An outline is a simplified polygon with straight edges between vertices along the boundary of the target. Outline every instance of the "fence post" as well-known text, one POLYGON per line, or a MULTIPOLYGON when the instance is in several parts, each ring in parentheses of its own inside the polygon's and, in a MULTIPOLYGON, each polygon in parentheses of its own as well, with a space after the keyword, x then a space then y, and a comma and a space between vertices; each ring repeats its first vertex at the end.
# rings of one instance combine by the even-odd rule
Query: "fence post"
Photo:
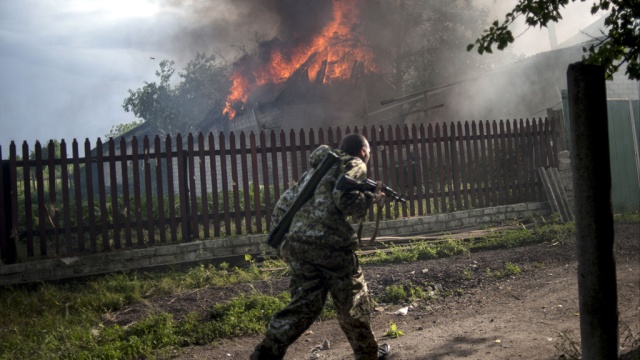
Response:
POLYGON ((3 225, 0 229, 2 232, 0 235, 0 254, 5 264, 12 264, 17 262, 17 253, 16 240, 11 233, 11 225, 14 214, 12 214, 11 197, 10 168, 9 161, 1 161, 2 190, 1 188, 2 193, 0 197, 2 201, 3 213, 2 223, 3 225))
POLYGON ((186 222, 186 239, 183 239, 183 242, 188 242, 192 240, 191 226, 192 226, 191 222, 190 203, 190 193, 189 182, 190 176, 193 176, 193 174, 189 174, 189 161, 188 154, 183 154, 182 158, 183 166, 183 174, 182 172, 184 188, 180 189, 180 193, 184 193, 184 204, 180 206, 184 206, 184 212, 186 219, 184 219, 186 222))

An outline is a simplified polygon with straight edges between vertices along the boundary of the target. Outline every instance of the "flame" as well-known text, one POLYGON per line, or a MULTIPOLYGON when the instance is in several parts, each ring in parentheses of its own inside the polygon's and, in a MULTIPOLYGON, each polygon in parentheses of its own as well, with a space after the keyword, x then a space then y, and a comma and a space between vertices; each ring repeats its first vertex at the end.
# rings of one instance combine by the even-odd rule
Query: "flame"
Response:
POLYGON ((324 27, 320 33, 315 36, 309 44, 302 44, 289 53, 284 54, 281 49, 273 49, 270 54, 270 62, 262 65, 252 71, 252 78, 248 79, 243 71, 235 70, 231 77, 232 85, 229 92, 223 114, 232 120, 235 116, 237 107, 243 108, 252 90, 259 86, 270 83, 281 83, 285 81, 308 60, 308 72, 310 81, 314 81, 325 59, 327 64, 322 83, 329 83, 334 79, 345 79, 350 76, 352 64, 356 60, 364 62, 367 71, 375 71, 372 54, 366 47, 353 45, 357 42, 363 43, 361 38, 352 30, 358 22, 359 11, 356 5, 357 0, 333 0, 333 20, 324 27))

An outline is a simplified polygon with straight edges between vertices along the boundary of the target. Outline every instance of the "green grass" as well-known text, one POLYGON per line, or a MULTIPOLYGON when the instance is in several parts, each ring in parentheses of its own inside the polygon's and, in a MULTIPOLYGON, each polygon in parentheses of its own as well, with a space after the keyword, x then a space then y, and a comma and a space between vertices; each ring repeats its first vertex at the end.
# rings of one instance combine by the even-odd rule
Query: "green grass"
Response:
MULTIPOLYGON (((203 314, 189 314, 178 320, 166 313, 152 314, 128 326, 120 326, 108 321, 113 313, 157 295, 175 294, 205 287, 215 287, 285 276, 287 271, 262 271, 259 267, 286 268, 285 263, 273 259, 259 265, 248 256, 245 268, 231 267, 227 264, 198 266, 183 272, 171 271, 163 273, 125 273, 109 275, 87 280, 63 284, 44 283, 26 286, 0 287, 0 359, 131 359, 164 357, 176 349, 192 344, 207 344, 223 338, 262 332, 273 313, 284 307, 289 301, 288 294, 265 295, 256 293, 232 299, 213 307, 203 314)), ((379 252, 361 258, 361 263, 405 262, 464 254, 481 249, 519 246, 544 241, 562 241, 573 234, 573 224, 540 223, 530 229, 496 232, 486 238, 465 242, 446 238, 438 242, 415 241, 410 248, 393 247, 390 253, 379 252)), ((421 286, 410 284, 388 288, 386 296, 392 302, 405 302, 426 297, 421 286)), ((335 309, 329 301, 322 315, 323 319, 335 317, 335 309)), ((514 273, 517 266, 506 265, 501 271, 508 275, 514 273)))

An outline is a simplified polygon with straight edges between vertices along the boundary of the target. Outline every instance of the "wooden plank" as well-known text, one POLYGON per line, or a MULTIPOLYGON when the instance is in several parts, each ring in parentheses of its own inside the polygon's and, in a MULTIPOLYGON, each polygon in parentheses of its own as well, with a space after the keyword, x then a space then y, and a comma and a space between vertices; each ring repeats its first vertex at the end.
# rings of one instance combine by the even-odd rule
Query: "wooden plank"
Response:
POLYGON ((488 151, 489 143, 488 134, 486 134, 485 129, 489 129, 488 121, 485 121, 484 126, 481 120, 478 125, 479 130, 480 144, 480 154, 481 158, 480 162, 481 166, 481 174, 483 185, 481 191, 482 191, 483 207, 489 207, 491 203, 490 186, 491 173, 489 167, 488 169, 489 161, 488 151))
POLYGON ((146 217, 147 221, 146 225, 147 229, 148 245, 156 245, 155 236, 155 229, 153 209, 154 209, 153 200, 152 180, 151 169, 151 163, 152 161, 150 153, 150 142, 148 136, 145 135, 143 139, 144 172, 145 184, 146 210, 146 217))
MULTIPOLYGON (((408 185, 408 189, 406 192, 406 194, 409 199, 409 216, 415 216, 416 212, 416 198, 420 202, 419 197, 416 191, 415 187, 415 183, 414 179, 416 178, 416 164, 413 150, 414 150, 412 137, 409 136, 409 128, 406 124, 403 128, 404 130, 404 140, 403 140, 406 159, 408 168, 407 175, 408 179, 405 180, 408 185)), ((415 124, 412 128, 415 129, 415 124)))
POLYGON ((55 248, 55 254, 60 254, 59 233, 59 213, 57 205, 56 178, 56 170, 55 161, 56 157, 55 150, 55 142, 51 139, 47 146, 48 157, 47 161, 48 179, 49 201, 47 208, 48 222, 53 231, 53 240, 55 248))
POLYGON ((231 235, 231 227, 230 216, 229 199, 228 176, 227 159, 224 133, 221 132, 219 135, 220 159, 221 175, 221 183, 223 198, 223 211, 224 217, 225 233, 227 236, 231 235))
MULTIPOLYGON (((389 143, 385 141, 385 132, 383 127, 381 125, 379 135, 380 133, 380 139, 381 149, 380 154, 382 166, 382 181, 386 184, 390 184, 389 173, 388 157, 388 153, 389 143)), ((385 216, 387 219, 391 219, 391 211, 390 202, 385 202, 385 216)))
MULTIPOLYGON (((363 131, 362 133, 365 138, 367 138, 371 148, 371 157, 369 163, 367 166, 367 177, 378 181, 378 177, 375 174, 379 173, 377 158, 378 160, 378 147, 377 142, 375 139, 375 130, 372 126, 371 135, 369 135, 366 127, 363 127, 363 131)), ((368 219, 371 220, 374 218, 374 205, 368 209, 368 219)), ((383 209, 377 209, 381 211, 383 209)))
POLYGON ((285 132, 281 129, 280 134, 281 162, 282 182, 283 190, 285 191, 289 188, 291 183, 289 178, 288 169, 287 151, 286 146, 286 141, 285 132))
MULTIPOLYGON (((116 163, 115 142, 113 138, 108 139, 109 154, 108 158, 110 178, 109 188, 110 186, 111 212, 111 217, 113 220, 113 234, 114 246, 117 250, 121 248, 120 235, 120 226, 121 224, 118 200, 118 184, 116 170, 116 163)), ((103 215, 103 221, 105 219, 103 215)))
POLYGON ((249 234, 253 233, 253 230, 251 222, 251 208, 250 191, 249 176, 247 156, 247 151, 246 136, 244 132, 241 132, 240 137, 240 153, 243 193, 244 211, 245 225, 245 229, 244 233, 249 234))
POLYGON ((420 163, 422 170, 422 183, 424 190, 425 212, 421 214, 432 214, 431 198, 431 189, 433 189, 430 185, 429 180, 432 179, 433 181, 433 168, 428 165, 428 161, 432 159, 432 155, 431 151, 427 157, 427 144, 431 145, 430 139, 426 138, 425 128, 423 124, 420 124, 419 128, 420 140, 420 152, 421 156, 420 159, 420 163))
MULTIPOLYGON (((393 128, 391 125, 389 125, 387 135, 387 143, 389 167, 390 171, 389 178, 390 188, 396 189, 400 192, 402 192, 402 189, 399 184, 398 177, 401 171, 402 161, 401 159, 396 159, 394 146, 395 142, 393 128)), ((400 210, 396 203, 394 209, 394 218, 398 218, 400 213, 399 210, 400 210)))
MULTIPOLYGON (((431 177, 431 196, 433 200, 434 213, 438 213, 441 208, 438 199, 438 179, 439 173, 438 164, 436 161, 436 157, 437 155, 436 150, 438 147, 438 139, 437 141, 438 134, 434 135, 433 130, 432 124, 427 124, 428 146, 429 170, 431 177)), ((436 129, 438 126, 436 123, 436 129)))
MULTIPOLYGON (((536 169, 543 166, 542 156, 540 142, 540 126, 539 122, 534 119, 532 122, 532 128, 534 135, 533 141, 534 147, 534 161, 535 166, 534 169, 536 169)), ((541 187, 537 177, 535 176, 535 172, 533 177, 534 185, 534 190, 536 194, 535 200, 540 201, 544 199, 541 187)))
POLYGON ((515 179, 517 186, 517 194, 516 201, 520 203, 526 201, 523 192, 524 189, 523 184, 524 179, 523 174, 523 163, 522 154, 523 144, 522 139, 523 133, 522 124, 522 120, 520 120, 520 126, 518 126, 518 121, 514 120, 514 151, 516 159, 516 170, 515 179))
POLYGON ((189 222, 189 204, 188 173, 188 162, 187 155, 183 147, 183 143, 182 134, 177 134, 176 139, 177 165, 178 189, 180 208, 180 225, 182 238, 182 242, 190 242, 191 238, 189 222))
POLYGON ((251 168, 252 178, 254 199, 253 206, 255 210, 255 214, 256 230, 257 233, 263 233, 263 228, 262 224, 263 220, 262 211, 261 196, 259 176, 259 171, 257 151, 256 138, 255 134, 252 130, 249 137, 250 149, 251 168))
POLYGON ((273 192, 274 190, 274 203, 277 202, 280 197, 279 173, 278 168, 278 160, 276 146, 276 138, 275 131, 271 130, 270 135, 271 162, 272 166, 273 192))
MULTIPOLYGON (((165 205, 162 170, 162 156, 161 141, 159 135, 156 135, 154 139, 155 171, 157 204, 158 218, 158 227, 160 239, 160 243, 167 243, 166 234, 165 211, 165 205)), ((169 148, 166 152, 168 158, 171 151, 169 148)))
POLYGON ((233 190, 234 208, 234 215, 235 233, 239 235, 242 233, 242 221, 240 205, 239 186, 237 153, 236 140, 234 133, 230 131, 229 138, 230 159, 231 165, 231 174, 233 190))
POLYGON ((301 129, 299 133, 300 155, 301 173, 303 173, 307 171, 308 167, 307 154, 308 148, 306 144, 306 139, 305 132, 301 129))
POLYGON ((494 161, 496 181, 496 197, 498 200, 498 205, 502 205, 506 204, 505 187, 504 166, 503 162, 505 157, 504 130, 504 123, 502 119, 498 122, 493 122, 493 135, 495 151, 494 152, 494 161), (495 127, 499 123, 499 130, 495 127))
MULTIPOLYGON (((396 125, 395 130, 395 141, 397 152, 397 159, 395 163, 397 166, 397 173, 398 177, 394 176, 393 179, 397 179, 397 181, 393 188, 399 190, 396 190, 400 193, 408 193, 406 184, 405 173, 405 169, 407 168, 409 159, 403 159, 403 139, 401 133, 401 129, 399 125, 396 125)), ((402 216, 407 218, 407 205, 405 201, 400 206, 402 210, 402 216)), ((399 212, 396 212, 396 217, 399 216, 399 212)), ((395 208, 399 210, 397 205, 395 208)), ((393 145, 392 147, 391 147, 393 152, 393 145)))
POLYGON ((134 198, 134 221, 136 232, 137 245, 144 246, 144 235, 143 230, 141 197, 140 180, 140 173, 139 150, 138 139, 134 136, 131 141, 132 155, 133 192, 134 198))
MULTIPOLYGON (((445 164, 444 149, 446 145, 444 131, 441 133, 441 125, 436 122, 435 129, 435 134, 436 140, 435 147, 437 154, 437 160, 436 167, 438 172, 439 178, 438 194, 440 198, 440 205, 439 212, 447 212, 447 193, 448 187, 446 186, 447 182, 446 183, 445 164)), ((443 122, 442 127, 444 130, 446 126, 443 122)))
POLYGON ((11 263, 15 262, 16 258, 15 254, 9 252, 9 248, 10 230, 8 224, 9 216, 12 216, 10 207, 6 206, 9 201, 11 191, 10 188, 9 173, 10 171, 8 162, 3 161, 2 148, 0 145, 0 254, 2 261, 12 260, 7 263, 11 263))
POLYGON ((73 251, 73 245, 71 239, 71 226, 72 228, 71 217, 70 197, 69 188, 69 179, 67 159, 66 141, 63 138, 60 143, 61 178, 62 201, 63 205, 64 238, 65 244, 66 254, 71 254, 73 251))
POLYGON ((487 133, 489 140, 487 148, 489 151, 489 167, 491 170, 490 178, 492 179, 491 184, 491 193, 493 201, 491 205, 494 206, 503 205, 500 201, 500 154, 498 151, 498 123, 494 120, 491 124, 491 130, 487 129, 487 133))
POLYGON ((289 134, 290 142, 290 154, 292 174, 292 181, 297 182, 299 178, 298 165, 297 157, 299 151, 296 145, 296 140, 295 133, 292 128, 289 134))
POLYGON ((418 141, 423 139, 418 137, 418 128, 414 123, 411 128, 412 150, 413 158, 415 159, 413 168, 414 170, 411 180, 412 187, 415 189, 417 204, 417 215, 421 216, 425 214, 423 203, 423 199, 426 199, 425 193, 427 189, 426 184, 421 184, 420 178, 422 180, 423 173, 426 172, 426 168, 422 166, 422 162, 420 161, 420 146, 418 141))
POLYGON ((96 229, 94 195, 93 186, 93 175, 91 149, 91 144, 87 138, 84 145, 85 153, 85 169, 86 185, 87 207, 89 222, 89 226, 88 231, 91 251, 96 253, 97 249, 96 229))
POLYGON ((260 148, 260 156, 262 168, 262 173, 264 189, 264 198, 265 214, 266 230, 269 231, 271 230, 271 222, 272 206, 271 191, 270 189, 271 183, 268 169, 269 170, 267 154, 267 148, 266 135, 265 131, 261 131, 259 136, 260 148))
POLYGON ((198 213, 199 211, 197 201, 197 191, 195 175, 195 161, 194 138, 192 133, 187 134, 187 152, 186 156, 187 168, 188 169, 185 175, 189 180, 185 182, 187 185, 187 195, 189 199, 188 215, 189 231, 190 236, 189 241, 192 241, 199 238, 198 213))
POLYGON ((465 196, 466 209, 477 208, 476 201, 475 180, 475 175, 472 158, 472 146, 473 140, 470 129, 469 122, 465 120, 464 131, 464 138, 465 158, 465 173, 466 175, 463 179, 464 186, 466 197, 465 196))
POLYGON ((558 203, 558 198, 557 200, 556 194, 551 186, 549 177, 547 175, 546 171, 543 167, 539 167, 538 171, 547 199, 554 213, 559 213, 562 217, 564 219, 558 203))
POLYGON ((470 156, 472 162, 473 182, 474 191, 472 194, 472 206, 475 208, 480 208, 484 207, 483 191, 482 187, 483 175, 483 168, 481 160, 481 155, 479 151, 479 146, 481 139, 478 134, 478 130, 476 122, 472 120, 471 125, 472 144, 469 146, 472 147, 472 157, 470 156))
MULTIPOLYGON (((79 151, 79 145, 75 138, 72 143, 72 158, 73 170, 74 194, 74 201, 76 213, 77 240, 78 251, 81 253, 84 252, 85 248, 84 234, 83 203, 81 180, 81 173, 79 151)), ((84 155, 88 156, 89 154, 84 155)))
POLYGON ((210 239, 210 228, 208 200, 206 164, 205 149, 204 135, 201 131, 197 136, 198 150, 199 180, 200 188, 201 207, 203 234, 205 239, 210 239))
POLYGON ((525 178, 524 183, 526 187, 525 191, 527 201, 534 201, 535 197, 535 193, 533 189, 533 172, 535 168, 533 161, 533 134, 531 129, 531 125, 529 119, 526 119, 524 130, 524 141, 527 143, 523 147, 524 151, 523 158, 525 161, 524 170, 525 168, 525 178))
POLYGON ((456 210, 454 206, 455 201, 454 194, 455 181, 454 174, 454 167, 451 154, 452 140, 452 135, 454 134, 449 135, 447 125, 444 123, 442 128, 443 134, 444 155, 445 159, 444 168, 446 171, 445 178, 447 190, 448 200, 448 204, 447 211, 451 212, 456 210))
MULTIPOLYGON (((9 148, 9 165, 10 169, 9 177, 11 185, 10 187, 11 193, 11 211, 13 215, 11 218, 11 223, 5 224, 10 227, 13 236, 9 239, 13 247, 13 256, 15 261, 17 261, 18 239, 19 241, 18 228, 18 200, 17 177, 18 168, 17 163, 17 149, 16 144, 12 141, 9 148)), ((28 220, 31 216, 31 212, 24 215, 28 220)), ((33 256, 33 244, 31 243, 31 256, 33 256)), ((31 197, 27 197, 25 192, 25 197, 30 203, 31 197)))
POLYGON ((467 201, 465 199, 466 178, 465 167, 466 162, 464 158, 464 135, 462 132, 462 123, 458 122, 455 126, 455 134, 454 131, 454 126, 451 122, 451 149, 455 149, 455 156, 452 155, 454 167, 454 178, 453 182, 456 193, 456 200, 457 210, 459 211, 466 208, 467 201))
POLYGON ((554 192, 556 193, 561 213, 565 222, 574 221, 574 215, 570 205, 563 185, 557 168, 549 168, 547 171, 547 175, 549 179, 554 192))
POLYGON ((105 163, 104 159, 102 141, 98 139, 96 148, 97 158, 96 168, 97 170, 98 194, 98 206, 100 210, 100 215, 101 233, 102 249, 106 251, 110 249, 108 228, 109 226, 107 219, 107 206, 105 176, 104 171, 105 163))
POLYGON ((169 218, 169 226, 171 241, 177 241, 177 217, 175 209, 176 200, 175 199, 175 193, 174 176, 175 172, 174 167, 174 158, 177 166, 177 158, 174 157, 172 137, 168 134, 165 139, 165 151, 168 153, 165 159, 166 163, 167 195, 169 218))
POLYGON ((211 176, 211 180, 212 204, 214 233, 214 237, 219 237, 221 229, 220 224, 220 219, 219 212, 220 214, 219 203, 219 187, 217 173, 217 166, 215 146, 215 139, 213 133, 209 133, 208 139, 209 147, 209 164, 211 176))
POLYGON ((123 136, 120 141, 120 161, 121 165, 122 187, 122 193, 124 224, 124 232, 125 246, 129 248, 132 246, 132 234, 131 215, 132 217, 130 195, 129 176, 128 167, 129 162, 127 158, 127 144, 125 139, 123 136))

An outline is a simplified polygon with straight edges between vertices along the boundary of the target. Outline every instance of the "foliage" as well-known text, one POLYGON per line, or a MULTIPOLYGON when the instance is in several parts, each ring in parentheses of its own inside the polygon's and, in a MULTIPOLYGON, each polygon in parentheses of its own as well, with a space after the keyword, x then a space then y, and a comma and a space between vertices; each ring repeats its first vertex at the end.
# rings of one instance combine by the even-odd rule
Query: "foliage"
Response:
POLYGON ((401 336, 404 336, 405 334, 403 331, 399 330, 396 324, 392 322, 390 324, 389 330, 388 328, 384 336, 387 336, 393 338, 397 338, 401 336))
POLYGON ((122 105, 125 111, 132 112, 137 117, 152 124, 160 133, 187 133, 195 129, 195 125, 204 120, 207 113, 222 101, 226 97, 229 87, 229 66, 225 60, 214 55, 207 55, 199 53, 187 64, 182 73, 178 74, 180 81, 177 85, 171 84, 175 71, 173 61, 165 60, 161 61, 156 72, 159 82, 145 82, 144 86, 134 91, 130 90, 122 105))
POLYGON ((487 268, 486 271, 488 275, 493 277, 497 279, 501 279, 508 276, 515 276, 521 273, 521 269, 515 264, 508 262, 507 262, 502 269, 494 270, 487 268))
POLYGON ((386 286, 385 291, 384 302, 391 303, 397 303, 410 302, 419 299, 425 298, 424 290, 422 288, 411 283, 405 285, 396 285, 386 286))
MULTIPOLYGON (((584 58, 585 62, 605 66, 608 77, 617 72, 621 65, 627 63, 626 73, 630 79, 636 80, 640 79, 640 14, 637 1, 603 0, 594 0, 591 10, 592 15, 601 10, 608 11, 605 22, 609 32, 587 48, 582 48, 585 52, 584 58)), ((519 0, 512 11, 507 14, 502 22, 496 20, 474 43, 467 46, 468 52, 477 44, 478 53, 491 53, 494 45, 500 50, 505 49, 509 44, 514 42, 514 37, 509 27, 519 16, 524 16, 526 24, 531 27, 539 26, 546 27, 549 22, 559 22, 562 18, 560 10, 569 4, 569 0, 519 0)))
POLYGON ((634 212, 626 212, 614 214, 614 221, 617 222, 621 222, 636 223, 640 222, 640 212, 636 211, 634 212))

